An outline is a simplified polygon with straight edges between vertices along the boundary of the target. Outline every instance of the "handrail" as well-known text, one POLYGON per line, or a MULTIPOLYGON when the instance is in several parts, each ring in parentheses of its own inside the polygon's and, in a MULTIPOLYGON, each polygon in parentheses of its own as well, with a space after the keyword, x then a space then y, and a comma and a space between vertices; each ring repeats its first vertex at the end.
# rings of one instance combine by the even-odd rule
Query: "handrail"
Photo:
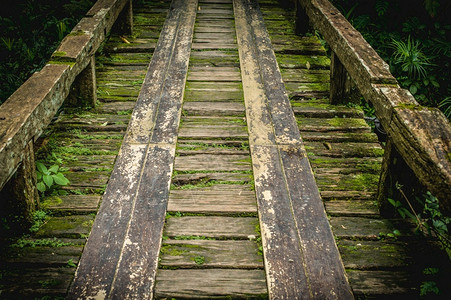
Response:
POLYGON ((24 158, 25 149, 30 141, 36 140, 48 125, 70 92, 70 88, 78 76, 92 61, 92 57, 99 47, 112 27, 121 12, 131 0, 98 0, 85 16, 63 40, 48 62, 41 71, 35 73, 10 96, 0 107, 0 191, 12 176, 24 158))
POLYGON ((396 80, 391 74, 388 66, 362 36, 328 0, 296 0, 304 10, 314 28, 320 32, 351 77, 362 95, 374 105, 376 115, 399 153, 423 185, 440 200, 440 205, 444 212, 451 214, 451 127, 447 119, 438 109, 421 107, 407 90, 400 88, 396 80))

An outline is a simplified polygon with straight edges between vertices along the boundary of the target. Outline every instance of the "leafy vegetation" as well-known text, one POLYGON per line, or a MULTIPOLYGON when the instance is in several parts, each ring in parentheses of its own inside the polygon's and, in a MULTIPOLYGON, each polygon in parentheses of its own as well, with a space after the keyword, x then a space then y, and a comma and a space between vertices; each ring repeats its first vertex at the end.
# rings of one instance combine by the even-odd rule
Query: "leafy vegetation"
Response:
POLYGON ((90 8, 95 1, 91 0, 31 0, 23 1, 3 0, 0 5, 0 104, 8 98, 29 76, 43 67, 62 39, 90 8))
POLYGON ((422 212, 417 212, 414 204, 407 198, 402 190, 402 186, 396 185, 408 206, 408 209, 400 200, 387 199, 394 207, 399 215, 403 218, 410 218, 416 225, 416 232, 423 235, 437 238, 443 248, 451 259, 451 237, 449 232, 449 228, 451 225, 451 217, 448 217, 442 214, 440 210, 438 199, 428 192, 421 198, 417 197, 416 201, 422 208, 422 212))
POLYGON ((59 165, 53 165, 48 169, 44 164, 40 162, 36 162, 37 170, 37 188, 43 195, 45 191, 50 192, 57 186, 64 186, 69 184, 69 180, 61 173, 59 171, 59 165))
POLYGON ((449 85, 451 78, 451 42, 450 38, 451 26, 447 12, 451 7, 450 2, 445 0, 416 0, 412 1, 402 0, 391 1, 381 0, 358 1, 354 0, 332 0, 334 4, 380 55, 390 65, 391 71, 398 80, 402 87, 409 90, 420 104, 426 106, 439 107, 449 119, 451 115, 451 89, 449 85))

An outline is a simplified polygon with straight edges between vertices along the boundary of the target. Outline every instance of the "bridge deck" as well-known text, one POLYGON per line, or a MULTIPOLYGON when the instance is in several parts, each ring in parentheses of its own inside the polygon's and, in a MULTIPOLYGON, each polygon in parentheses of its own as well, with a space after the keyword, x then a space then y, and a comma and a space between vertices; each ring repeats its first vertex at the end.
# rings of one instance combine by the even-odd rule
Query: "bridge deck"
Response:
MULTIPOLYGON (((267 225, 259 196, 260 186, 254 137, 258 135, 259 124, 249 106, 246 78, 236 35, 238 23, 231 0, 199 0, 174 157, 174 162, 163 231, 154 244, 160 245, 153 297, 160 298, 267 297, 268 293, 273 296, 278 286, 294 287, 299 279, 294 270, 285 276, 285 282, 272 283, 271 266, 268 261, 283 268, 288 262, 271 256, 267 225)), ((359 109, 328 104, 329 59, 316 37, 299 37, 294 35, 292 11, 281 8, 276 0, 261 0, 260 6, 301 137, 314 174, 350 285, 356 298, 418 295, 421 282, 439 279, 422 273, 425 268, 438 267, 443 271, 438 252, 413 235, 407 223, 380 218, 374 199, 383 151, 359 109), (402 235, 391 238, 396 228, 402 235)), ((3 261, 0 286, 0 297, 65 296, 67 292, 110 176, 128 124, 170 6, 170 1, 161 1, 135 7, 135 36, 122 38, 113 35, 104 48, 104 55, 97 58, 98 108, 87 111, 64 111, 52 125, 42 144, 40 156, 55 154, 48 159, 61 163, 71 184, 65 188, 67 194, 46 199, 42 204, 52 215, 39 230, 12 247, 3 261)), ((296 252, 284 240, 292 237, 284 226, 273 224, 281 237, 275 240, 285 252, 296 252)), ((149 210, 140 222, 146 222, 145 217, 155 212, 149 210)), ((135 264, 131 252, 129 269, 135 264)), ((157 121, 155 128, 164 126, 157 121)), ((299 265, 309 265, 309 260, 299 265)))

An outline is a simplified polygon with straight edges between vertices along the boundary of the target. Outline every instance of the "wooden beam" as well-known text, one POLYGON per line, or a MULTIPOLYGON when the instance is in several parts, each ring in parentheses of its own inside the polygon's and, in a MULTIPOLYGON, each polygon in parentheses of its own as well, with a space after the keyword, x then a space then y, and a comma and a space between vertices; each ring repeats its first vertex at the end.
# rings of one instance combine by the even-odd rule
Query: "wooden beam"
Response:
POLYGON ((441 208, 446 214, 451 215, 451 163, 449 156, 451 149, 451 127, 445 116, 436 109, 429 109, 420 107, 411 94, 406 90, 399 88, 397 81, 390 73, 388 64, 382 60, 373 48, 367 43, 363 37, 328 0, 297 0, 303 7, 315 28, 322 34, 349 74, 366 100, 371 102, 375 106, 376 115, 392 140, 397 150, 421 182, 433 194, 439 198, 441 208))
POLYGON ((130 298, 143 299, 152 298, 168 198, 173 165, 184 90, 191 47, 194 24, 197 8, 197 0, 174 0, 163 28, 128 127, 126 134, 91 233, 80 261, 74 281, 67 298, 74 299, 96 297, 125 299, 130 298))
POLYGON ((128 0, 99 0, 88 13, 87 17, 83 18, 63 40, 57 50, 53 54, 48 64, 40 71, 35 73, 0 106, 0 190, 13 175, 24 156, 24 149, 29 141, 37 138, 48 125, 58 109, 69 94, 69 89, 75 79, 89 64, 94 54, 111 28, 128 0))
POLYGON ((327 219, 322 201, 306 154, 277 63, 272 46, 256 1, 252 0, 234 0, 234 6, 236 26, 250 143, 263 246, 268 288, 270 299, 352 299, 353 295, 345 274, 344 268, 327 219))

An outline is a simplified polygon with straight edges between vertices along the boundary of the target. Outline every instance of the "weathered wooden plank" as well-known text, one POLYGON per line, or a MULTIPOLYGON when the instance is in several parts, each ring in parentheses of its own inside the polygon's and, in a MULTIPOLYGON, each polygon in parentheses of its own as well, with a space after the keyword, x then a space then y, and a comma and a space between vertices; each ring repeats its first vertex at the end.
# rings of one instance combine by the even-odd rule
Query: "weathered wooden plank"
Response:
POLYGON ((55 196, 46 198, 40 203, 41 207, 59 213, 96 213, 100 203, 101 196, 95 195, 68 195, 64 196, 55 196))
POLYGON ((352 132, 370 132, 370 128, 363 119, 351 118, 333 118, 329 119, 317 118, 308 118, 298 117, 297 122, 299 126, 299 130, 303 131, 320 132, 333 132, 337 131, 352 132))
POLYGON ((185 1, 173 1, 171 10, 162 32, 162 37, 159 41, 147 74, 122 147, 91 235, 79 265, 75 279, 69 294, 70 299, 81 297, 148 298, 152 297, 163 225, 169 191, 169 184, 175 152, 175 143, 188 64, 193 29, 197 6, 197 0, 185 1), (106 229, 110 234, 103 234, 106 229))
POLYGON ((163 266, 182 268, 200 268, 259 269, 263 269, 263 256, 258 254, 258 247, 256 241, 226 240, 164 240, 161 250, 160 263, 163 266), (196 263, 196 257, 200 258, 196 263))
POLYGON ((256 225, 258 225, 258 219, 250 217, 218 217, 207 216, 203 217, 189 217, 171 218, 166 221, 166 225, 164 231, 164 235, 171 237, 184 237, 182 236, 191 237, 202 237, 222 239, 226 238, 231 239, 247 239, 255 237, 257 233, 256 230, 256 225))
POLYGON ((383 150, 379 143, 356 143, 352 142, 342 143, 336 143, 332 142, 328 143, 314 142, 309 142, 306 148, 309 152, 313 152, 316 156, 338 157, 383 157, 383 150))
POLYGON ((55 237, 60 238, 79 238, 86 237, 90 232, 94 217, 90 215, 82 215, 80 216, 52 217, 46 221, 46 222, 34 235, 35 238, 51 238, 55 237))
POLYGON ((172 190, 169 197, 168 207, 168 211, 174 211, 192 213, 204 213, 227 214, 252 213, 256 213, 257 209, 254 191, 251 190, 249 185, 238 185, 220 184, 213 187, 183 189, 179 190, 172 190))
POLYGON ((197 155, 193 155, 183 156, 176 157, 174 169, 181 171, 197 170, 224 171, 247 171, 251 169, 251 164, 250 159, 248 155, 218 155, 201 154, 197 155))
MULTIPOLYGON (((231 106, 235 104, 229 102, 241 102, 243 99, 242 91, 223 91, 197 90, 185 91, 185 97, 184 102, 221 102, 225 104, 224 102, 227 101, 227 106, 231 106)), ((185 107, 193 109, 194 107, 189 104, 189 103, 185 103, 185 107)), ((205 106, 211 106, 208 104, 200 104, 195 104, 200 107, 205 106)), ((244 109, 242 109, 242 113, 244 113, 244 109)), ((217 113, 221 113, 218 110, 217 113)))
POLYGON ((188 81, 197 81, 207 82, 209 81, 220 82, 227 81, 225 82, 233 81, 237 82, 241 80, 240 73, 235 71, 220 71, 208 70, 208 72, 206 71, 190 71, 188 75, 188 81))
POLYGON ((235 183, 243 182, 248 184, 254 178, 249 174, 232 172, 234 173, 217 172, 219 173, 196 173, 178 174, 172 177, 172 184, 176 186, 180 186, 188 184, 207 183, 213 181, 225 181, 235 183))
POLYGON ((407 272, 399 271, 372 271, 348 270, 349 280, 353 286, 353 290, 356 295, 365 297, 368 295, 377 299, 391 297, 395 298, 404 297, 414 297, 419 294, 415 288, 412 288, 412 284, 413 280, 412 275, 407 272))
POLYGON ((210 270, 159 270, 157 277, 158 285, 157 283, 155 294, 157 298, 173 298, 171 297, 209 299, 230 297, 235 298, 262 297, 266 296, 266 283, 263 270, 235 270, 214 269, 210 270))
POLYGON ((257 197, 261 226, 269 295, 273 298, 295 298, 302 294, 307 298, 320 298, 337 297, 343 299, 352 299, 352 293, 344 273, 344 269, 327 220, 320 196, 299 135, 299 131, 287 95, 271 44, 256 2, 237 0, 234 4, 238 40, 246 108, 254 109, 258 101, 254 100, 258 94, 255 90, 261 90, 260 97, 269 112, 250 115, 248 113, 250 141, 257 197), (272 137, 263 132, 263 143, 255 143, 260 132, 254 128, 269 127, 272 137), (255 127, 251 125, 252 116, 258 116, 255 127), (250 91, 251 97, 247 97, 246 90, 250 91), (291 262, 302 262, 302 266, 291 262), (294 283, 292 277, 297 279, 294 283), (301 176, 299 170, 303 171, 301 176))
POLYGON ((192 49, 196 50, 215 49, 233 49, 231 50, 237 49, 237 48, 236 44, 232 43, 193 43, 192 49))
POLYGON ((2 287, 2 298, 9 299, 18 299, 51 297, 58 298, 64 298, 67 292, 67 289, 73 277, 74 268, 48 267, 35 267, 19 266, 17 267, 9 266, 7 274, 9 276, 3 276, 0 280, 2 287))
MULTIPOLYGON (((355 200, 358 196, 363 197, 368 197, 367 195, 357 196, 353 197, 347 193, 346 195, 347 199, 352 198, 352 200, 333 200, 325 201, 325 206, 328 213, 332 215, 349 216, 377 216, 378 212, 378 208, 374 201, 362 200, 355 200)), ((321 192, 322 198, 330 198, 323 192, 321 192)))
POLYGON ((363 270, 376 269, 398 269, 407 267, 412 259, 411 254, 407 251, 408 247, 407 245, 401 242, 377 241, 361 241, 339 240, 337 244, 341 254, 344 264, 346 268, 363 270))
POLYGON ((189 127, 185 126, 180 129, 179 133, 179 137, 184 138, 220 138, 224 139, 229 138, 245 138, 248 136, 246 127, 244 126, 228 127, 224 127, 220 126, 216 128, 212 127, 208 128, 205 128, 207 124, 204 124, 198 127, 189 127))
POLYGON ((331 217, 330 222, 335 235, 341 238, 349 238, 376 239, 379 237, 379 233, 387 234, 393 232, 394 228, 390 221, 385 219, 381 219, 358 217, 331 217))
POLYGON ((184 104, 183 108, 188 114, 201 115, 214 115, 216 116, 221 115, 230 116, 239 115, 243 115, 245 111, 244 105, 242 103, 228 102, 189 102, 184 104))
POLYGON ((8 257, 2 262, 9 264, 13 264, 16 266, 32 266, 37 267, 41 266, 48 267, 66 267, 69 260, 76 264, 77 264, 81 255, 83 248, 82 246, 73 246, 51 247, 44 247, 36 246, 34 247, 28 247, 15 249, 13 256, 8 257))

